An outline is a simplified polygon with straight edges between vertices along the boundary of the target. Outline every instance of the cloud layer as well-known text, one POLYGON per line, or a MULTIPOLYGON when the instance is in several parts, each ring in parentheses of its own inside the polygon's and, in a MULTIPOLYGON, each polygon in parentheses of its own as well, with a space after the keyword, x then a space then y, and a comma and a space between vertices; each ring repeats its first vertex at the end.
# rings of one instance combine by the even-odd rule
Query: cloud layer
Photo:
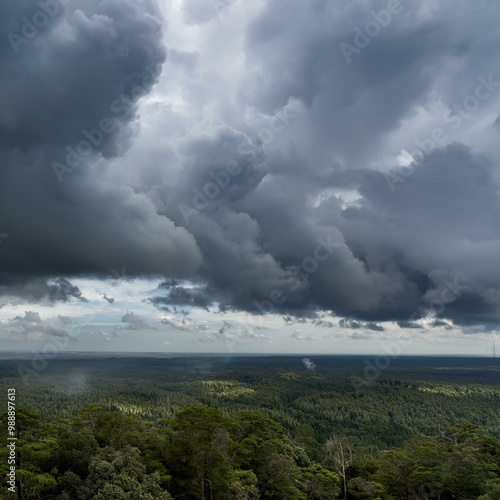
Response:
MULTIPOLYGON (((481 325, 492 330, 500 319, 498 117, 500 105, 498 52, 500 7, 490 1, 364 2, 335 2, 287 0, 207 6, 193 1, 175 2, 69 0, 28 43, 13 45, 11 33, 23 34, 23 18, 32 20, 41 6, 1 5, 0 31, 6 34, 1 45, 0 122, 0 230, 10 235, 0 246, 0 270, 12 295, 28 294, 25 284, 52 277, 96 275, 109 279, 113 269, 125 268, 128 276, 158 276, 164 283, 150 301, 168 313, 171 306, 229 309, 315 318, 321 310, 346 318, 344 327, 383 331, 378 322, 395 321, 407 329, 429 313, 464 326, 481 325), (346 58, 345 43, 356 49, 346 58)), ((56 295, 79 297, 61 280, 58 292, 32 292, 33 297, 56 295)), ((123 316, 131 329, 145 326, 140 316, 123 316)))

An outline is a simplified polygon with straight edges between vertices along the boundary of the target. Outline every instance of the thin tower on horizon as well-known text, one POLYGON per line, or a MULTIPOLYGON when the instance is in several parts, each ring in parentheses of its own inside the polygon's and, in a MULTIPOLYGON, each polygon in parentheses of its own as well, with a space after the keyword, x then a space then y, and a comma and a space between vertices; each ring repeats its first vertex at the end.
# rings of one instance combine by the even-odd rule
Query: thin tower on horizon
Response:
POLYGON ((497 351, 496 350, 496 344, 494 340, 493 342, 493 346, 487 349, 489 350, 487 351, 491 351, 492 353, 493 358, 496 359, 496 355, 497 351))

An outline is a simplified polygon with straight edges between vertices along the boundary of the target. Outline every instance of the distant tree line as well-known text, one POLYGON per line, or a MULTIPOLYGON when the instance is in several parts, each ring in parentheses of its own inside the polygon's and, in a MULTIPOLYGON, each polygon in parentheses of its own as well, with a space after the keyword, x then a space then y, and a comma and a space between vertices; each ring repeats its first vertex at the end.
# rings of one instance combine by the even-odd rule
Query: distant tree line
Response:
POLYGON ((465 420, 484 428, 500 439, 500 388, 498 384, 499 366, 487 366, 475 368, 451 367, 444 369, 410 364, 404 367, 391 367, 374 379, 363 378, 363 370, 353 367, 336 366, 337 360, 332 360, 333 365, 311 371, 305 369, 300 361, 286 360, 253 359, 226 365, 191 358, 166 360, 124 359, 74 361, 54 359, 46 370, 29 379, 27 384, 20 383, 15 363, 0 363, 0 379, 6 387, 18 387, 23 406, 40 413, 45 421, 61 418, 69 418, 87 404, 100 405, 111 411, 137 416, 151 422, 172 418, 178 411, 191 405, 201 405, 217 408, 228 418, 240 410, 257 410, 279 423, 293 440, 299 440, 314 460, 319 459, 318 450, 333 434, 357 436, 357 447, 364 446, 372 451, 400 447, 417 434, 433 434, 437 429, 458 421, 465 420))
MULTIPOLYGON (((178 411, 169 418, 150 421, 97 405, 87 405, 69 418, 58 418, 44 423, 39 414, 25 408, 17 408, 17 492, 9 493, 6 485, 8 448, 0 447, 0 470, 4 484, 1 499, 88 500, 255 500, 259 499, 310 500, 353 499, 410 500, 500 500, 500 441, 480 426, 464 421, 438 429, 431 435, 418 435, 409 439, 404 446, 380 451, 371 451, 364 447, 357 436, 335 433, 319 444, 310 426, 302 424, 294 438, 289 437, 281 425, 259 411, 243 410, 228 416, 215 408, 194 404, 178 411)), ((0 415, 2 433, 6 428, 7 413, 0 415)))

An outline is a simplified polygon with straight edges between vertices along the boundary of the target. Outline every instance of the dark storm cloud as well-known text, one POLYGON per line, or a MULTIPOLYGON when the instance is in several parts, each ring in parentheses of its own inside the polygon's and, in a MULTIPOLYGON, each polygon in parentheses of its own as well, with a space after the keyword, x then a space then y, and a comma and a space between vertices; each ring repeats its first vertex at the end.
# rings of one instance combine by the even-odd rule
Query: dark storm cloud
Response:
POLYGON ((290 98, 299 99, 310 110, 305 121, 304 132, 310 141, 318 146, 317 159, 330 154, 341 160, 366 160, 379 145, 380 136, 397 127, 401 118, 426 96, 432 85, 437 73, 436 67, 455 50, 449 38, 449 24, 440 19, 414 23, 408 22, 408 15, 414 8, 407 2, 401 2, 404 14, 399 15, 348 65, 339 46, 344 41, 352 42, 355 34, 354 27, 362 26, 372 18, 370 12, 386 8, 387 2, 381 1, 370 3, 371 10, 359 2, 344 4, 317 1, 309 2, 268 2, 266 9, 253 23, 247 34, 247 56, 261 66, 261 78, 251 79, 245 87, 245 94, 252 103, 269 112, 286 104, 290 98))
MULTIPOLYGON (((451 145, 428 155, 392 194, 385 174, 361 166, 377 148, 383 136, 395 130, 446 74, 442 70, 458 56, 467 62, 454 91, 447 88, 446 102, 459 102, 460 91, 475 83, 481 70, 487 75, 497 55, 479 58, 478 51, 490 37, 465 24, 462 17, 450 16, 450 2, 430 16, 417 18, 414 6, 404 3, 405 12, 381 33, 350 66, 336 48, 368 14, 360 5, 339 13, 337 4, 287 2, 269 3, 247 32, 247 56, 261 67, 260 78, 249 78, 242 87, 244 97, 264 111, 272 112, 296 98, 307 107, 299 128, 309 141, 308 147, 264 151, 268 173, 240 197, 231 199, 226 195, 237 182, 233 178, 217 197, 217 210, 202 210, 188 225, 211 262, 208 281, 230 290, 232 303, 247 310, 260 309, 283 312, 295 309, 298 314, 315 307, 367 321, 366 328, 381 331, 375 321, 398 320, 402 326, 413 326, 411 319, 433 313, 460 320, 454 305, 460 299, 462 311, 467 311, 468 297, 462 296, 466 283, 481 296, 500 283, 495 264, 499 197, 489 158, 471 152, 467 145, 451 145), (234 287, 239 272, 258 255, 267 256, 275 271, 261 276, 258 266, 252 265, 253 273, 245 277, 245 286, 234 287), (340 197, 331 194, 311 203, 326 188, 354 188, 361 197, 355 205, 345 208, 340 197), (325 261, 311 263, 318 238, 332 237, 338 245, 325 261), (257 223, 258 234, 247 229, 241 241, 232 232, 232 220, 240 226, 257 223), (239 263, 227 250, 238 247, 239 263), (448 284, 460 279, 460 284, 450 291, 448 284), (472 35, 477 35, 477 45, 469 43, 472 35), (334 163, 323 160, 331 152, 334 163), (251 243, 250 255, 241 254, 251 243), (212 253, 219 233, 222 238, 212 253)), ((207 151, 189 143, 194 169, 184 171, 203 188, 205 182, 199 174, 207 156, 207 151)), ((469 11, 479 24, 491 27, 489 16, 499 14, 497 9, 484 4, 485 9, 469 11)), ((499 299, 488 294, 489 318, 498 318, 499 299)), ((227 162, 219 147, 213 149, 221 166, 227 162)), ((233 156, 238 161, 237 150, 233 147, 233 156)), ((373 9, 385 7, 381 1, 373 9)), ((479 306, 470 303, 471 311, 479 306)))
POLYGON ((207 287, 198 288, 194 287, 187 287, 180 285, 179 286, 175 280, 166 280, 157 287, 168 291, 168 296, 157 296, 149 299, 156 307, 180 306, 188 306, 201 307, 206 309, 217 300, 217 296, 212 295, 207 287))
MULTIPOLYGON (((150 72, 165 60, 160 23, 152 3, 110 1, 70 3, 17 55, 7 41, 1 49, 2 64, 0 138, 2 161, 0 192, 0 230, 10 235, 0 249, 1 273, 35 275, 110 274, 110 270, 125 267, 128 275, 166 275, 193 281, 166 282, 151 300, 158 308, 219 304, 221 309, 242 309, 256 314, 277 312, 288 322, 322 321, 321 310, 345 317, 343 327, 382 332, 381 321, 394 321, 408 329, 427 316, 452 319, 459 324, 493 324, 500 318, 499 223, 500 196, 496 178, 497 151, 485 141, 468 139, 466 126, 483 123, 478 115, 462 118, 463 134, 459 142, 438 144, 401 173, 395 162, 407 135, 419 133, 421 114, 441 105, 439 119, 450 135, 459 104, 474 91, 480 77, 496 82, 499 7, 491 2, 402 2, 397 15, 348 61, 340 47, 389 3, 280 0, 268 2, 241 27, 243 54, 216 76, 206 69, 231 59, 226 30, 212 30, 218 12, 184 1, 182 19, 200 31, 206 60, 190 46, 173 47, 170 77, 181 82, 181 92, 161 107, 165 117, 152 122, 147 143, 126 157, 136 138, 136 101, 155 84, 150 72), (113 118, 114 130, 103 135, 90 155, 58 181, 51 166, 55 160, 68 165, 68 147, 73 148, 106 118, 113 118), (222 117, 202 127, 207 109, 222 117), (117 99, 127 112, 115 113, 111 105, 117 99), (392 174, 399 177, 394 190, 388 180, 392 174), (135 99, 132 94, 137 85, 144 89, 135 99)), ((3 32, 21 30, 21 17, 33 15, 17 5, 0 7, 3 32)), ((493 83, 488 98, 495 99, 498 84, 493 83)))
POLYGON ((111 269, 125 267, 129 273, 192 272, 201 262, 200 253, 192 237, 165 217, 159 216, 150 200, 125 185, 111 184, 102 178, 102 158, 111 158, 125 153, 134 134, 137 101, 152 88, 166 59, 166 49, 161 42, 162 27, 153 1, 75 1, 59 4, 59 12, 25 44, 13 47, 7 34, 26 35, 25 19, 32 20, 42 3, 4 3, 0 6, 1 64, 0 99, 0 227, 10 235, 8 246, 3 244, 0 259, 0 273, 11 275, 37 275, 94 273, 109 274, 111 269))
POLYGON ((451 316, 456 324, 464 326, 482 325, 488 330, 497 330, 500 321, 499 300, 499 296, 498 289, 483 290, 480 292, 478 291, 464 294, 448 306, 449 311, 447 316, 451 316))
MULTIPOLYGON (((460 103, 477 84, 478 75, 489 76, 498 56, 485 48, 492 35, 492 18, 499 18, 499 9, 484 1, 479 9, 460 3, 467 13, 458 15, 452 2, 428 5, 429 15, 422 14, 420 7, 403 1, 402 12, 348 64, 338 46, 353 37, 355 26, 363 26, 373 15, 359 2, 342 9, 338 3, 268 2, 245 32, 245 57, 251 69, 238 90, 244 106, 255 107, 272 118, 281 109, 293 106, 296 118, 284 127, 286 140, 266 145, 264 129, 221 125, 188 132, 178 144, 176 161, 183 167, 174 184, 159 185, 151 180, 140 186, 163 213, 193 233, 206 259, 200 274, 211 291, 209 298, 203 293, 178 289, 171 299, 204 307, 209 300, 256 313, 275 312, 313 319, 317 310, 331 310, 350 323, 376 332, 384 329, 376 322, 392 320, 407 328, 430 313, 457 319, 480 307, 463 295, 467 285, 492 308, 484 318, 496 318, 500 301, 490 290, 500 284, 495 268, 496 241, 499 228, 495 214, 499 207, 498 189, 488 156, 475 153, 466 144, 454 144, 427 154, 392 192, 387 174, 367 166, 388 135, 395 132, 438 87, 446 104, 460 103), (346 207, 341 196, 327 189, 354 189, 359 199, 346 207), (461 61, 453 87, 447 80, 449 66, 461 61), (460 301, 462 313, 453 305, 460 301)), ((178 59, 184 66, 194 64, 195 56, 178 59)), ((378 13, 387 3, 377 1, 372 8, 378 13)))
POLYGON ((65 278, 57 278, 55 282, 48 285, 49 291, 49 299, 52 300, 67 301, 71 296, 80 300, 87 301, 83 296, 82 298, 82 293, 77 286, 71 284, 71 282, 65 278))
POLYGON ((364 196, 360 207, 348 209, 339 224, 347 242, 372 269, 386 269, 385 275, 392 269, 392 287, 398 291, 398 297, 381 303, 377 313, 390 312, 391 306, 400 307, 403 303, 413 304, 416 311, 419 307, 432 309, 437 313, 457 319, 464 314, 484 313, 490 318, 499 318, 499 298, 495 290, 500 281, 500 276, 495 265, 500 227, 496 215, 500 207, 499 187, 493 178, 491 161, 486 157, 472 154, 466 146, 456 144, 435 152, 415 168, 413 175, 392 195, 388 196, 382 173, 370 178, 362 184, 360 191, 364 196), (405 282, 414 286, 403 286, 405 282))
POLYGON ((433 2, 425 6, 407 1, 397 2, 402 10, 354 57, 349 65, 339 46, 344 42, 354 43, 354 36, 373 18, 373 14, 387 9, 389 2, 384 0, 373 2, 324 2, 320 0, 305 3, 298 0, 286 1, 268 2, 259 16, 251 23, 246 35, 246 55, 259 69, 256 77, 247 79, 242 93, 252 104, 268 112, 278 109, 292 98, 299 99, 309 110, 302 130, 311 144, 310 157, 320 160, 330 153, 336 161, 365 161, 371 158, 380 146, 383 135, 398 128, 402 119, 426 102, 429 93, 439 86, 443 98, 450 106, 462 100, 469 90, 469 84, 481 74, 487 75, 497 68, 498 55, 492 52, 494 25, 499 15, 498 6, 486 1, 473 5, 466 2, 433 2), (450 71, 457 61, 461 62, 456 79, 450 76, 450 71), (417 12, 428 9, 426 15, 417 12))
POLYGON ((46 281, 42 279, 26 280, 20 280, 4 279, 0 281, 0 307, 9 304, 36 303, 41 302, 46 303, 65 302, 74 299, 84 302, 88 302, 78 287, 74 285, 66 278, 56 278, 58 279, 46 281))

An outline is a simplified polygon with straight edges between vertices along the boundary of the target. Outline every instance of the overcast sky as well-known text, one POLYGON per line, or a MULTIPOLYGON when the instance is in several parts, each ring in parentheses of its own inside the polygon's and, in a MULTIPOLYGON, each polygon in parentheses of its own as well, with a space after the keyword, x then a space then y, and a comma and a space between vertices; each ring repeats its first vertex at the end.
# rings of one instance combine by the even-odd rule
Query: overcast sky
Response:
POLYGON ((372 353, 394 352, 486 355, 497 335, 500 318, 500 4, 494 0, 353 1, 295 0, 25 0, 0 4, 0 346, 1 350, 215 352, 372 353))

